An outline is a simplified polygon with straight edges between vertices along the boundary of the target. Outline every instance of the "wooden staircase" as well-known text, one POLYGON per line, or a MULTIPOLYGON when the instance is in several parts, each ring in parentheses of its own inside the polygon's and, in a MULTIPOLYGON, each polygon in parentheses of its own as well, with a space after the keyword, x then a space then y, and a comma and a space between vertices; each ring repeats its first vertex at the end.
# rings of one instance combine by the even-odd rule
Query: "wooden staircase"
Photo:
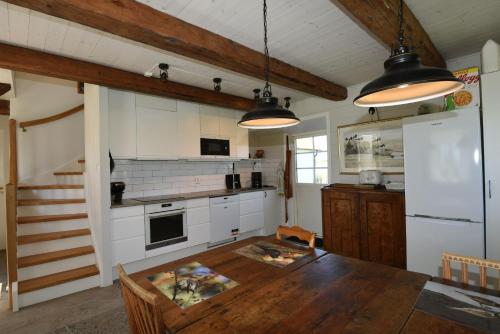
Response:
MULTIPOLYGON (((17 212, 17 265, 18 287, 18 306, 23 307, 100 285, 99 284, 99 271, 96 265, 95 251, 92 243, 85 200, 84 187, 84 170, 55 171, 53 174, 57 182, 50 184, 28 184, 18 185, 17 212)), ((77 165, 81 169, 84 165, 84 160, 78 160, 77 165)))

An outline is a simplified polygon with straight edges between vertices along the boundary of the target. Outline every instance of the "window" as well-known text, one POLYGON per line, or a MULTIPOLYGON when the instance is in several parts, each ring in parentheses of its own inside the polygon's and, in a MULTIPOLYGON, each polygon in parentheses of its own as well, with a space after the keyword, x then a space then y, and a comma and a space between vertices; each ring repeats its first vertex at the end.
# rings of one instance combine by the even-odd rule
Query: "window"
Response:
POLYGON ((297 183, 318 184, 328 184, 328 152, 327 135, 316 135, 318 136, 313 136, 298 138, 295 140, 296 172, 296 177, 297 183))

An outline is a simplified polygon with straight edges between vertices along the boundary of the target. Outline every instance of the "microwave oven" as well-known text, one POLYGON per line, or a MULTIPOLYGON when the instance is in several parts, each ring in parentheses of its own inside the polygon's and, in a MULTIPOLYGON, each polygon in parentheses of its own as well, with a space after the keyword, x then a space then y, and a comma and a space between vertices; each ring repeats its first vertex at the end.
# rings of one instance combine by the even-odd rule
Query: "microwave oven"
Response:
POLYGON ((201 156, 230 156, 230 141, 225 139, 200 138, 201 156))

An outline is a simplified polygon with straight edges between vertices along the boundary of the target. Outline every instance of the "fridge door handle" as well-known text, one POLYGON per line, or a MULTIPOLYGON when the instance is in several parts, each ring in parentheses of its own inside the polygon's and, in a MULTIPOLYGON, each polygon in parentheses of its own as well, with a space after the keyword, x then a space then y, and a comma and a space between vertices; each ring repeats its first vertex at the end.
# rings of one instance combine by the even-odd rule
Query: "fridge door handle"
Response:
POLYGON ((434 216, 429 215, 415 214, 414 217, 419 218, 433 219, 440 220, 458 221, 463 222, 467 222, 471 223, 473 222, 471 219, 459 218, 444 217, 434 216))
POLYGON ((491 180, 488 180, 488 196, 491 200, 492 196, 491 183, 491 180))

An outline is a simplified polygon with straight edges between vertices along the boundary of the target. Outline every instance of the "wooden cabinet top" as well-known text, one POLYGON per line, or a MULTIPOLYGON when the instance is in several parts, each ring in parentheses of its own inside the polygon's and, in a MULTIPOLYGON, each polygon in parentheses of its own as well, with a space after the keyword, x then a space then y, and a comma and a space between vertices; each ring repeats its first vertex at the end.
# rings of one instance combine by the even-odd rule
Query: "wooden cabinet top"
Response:
POLYGON ((390 190, 386 189, 383 185, 375 187, 376 188, 364 187, 363 185, 351 184, 332 184, 322 188, 321 191, 340 191, 349 192, 378 193, 391 193, 404 195, 404 190, 390 190))

